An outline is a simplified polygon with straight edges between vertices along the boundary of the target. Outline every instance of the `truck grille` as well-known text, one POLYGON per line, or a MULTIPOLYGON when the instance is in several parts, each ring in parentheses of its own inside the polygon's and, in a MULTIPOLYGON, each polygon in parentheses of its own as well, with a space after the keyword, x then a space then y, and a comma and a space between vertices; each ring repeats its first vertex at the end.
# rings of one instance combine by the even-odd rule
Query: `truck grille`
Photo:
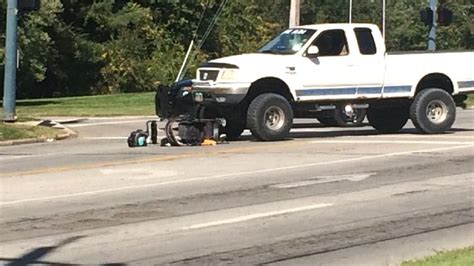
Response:
POLYGON ((216 81, 217 77, 219 73, 219 71, 217 70, 200 70, 199 72, 199 76, 200 80, 207 81, 216 81))

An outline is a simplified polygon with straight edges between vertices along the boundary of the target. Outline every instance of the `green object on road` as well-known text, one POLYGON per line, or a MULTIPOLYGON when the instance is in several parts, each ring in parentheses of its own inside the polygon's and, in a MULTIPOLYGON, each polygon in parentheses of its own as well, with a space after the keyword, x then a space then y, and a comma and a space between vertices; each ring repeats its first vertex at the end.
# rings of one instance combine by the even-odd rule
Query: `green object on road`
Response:
POLYGON ((474 265, 474 246, 473 246, 463 249, 445 252, 440 252, 434 256, 428 257, 424 259, 415 261, 409 261, 402 263, 402 266, 469 266, 474 265))
POLYGON ((17 115, 20 117, 37 117, 60 116, 95 116, 150 115, 154 115, 154 93, 128 93, 126 94, 103 95, 97 96, 86 96, 76 97, 23 100, 17 101, 17 115))

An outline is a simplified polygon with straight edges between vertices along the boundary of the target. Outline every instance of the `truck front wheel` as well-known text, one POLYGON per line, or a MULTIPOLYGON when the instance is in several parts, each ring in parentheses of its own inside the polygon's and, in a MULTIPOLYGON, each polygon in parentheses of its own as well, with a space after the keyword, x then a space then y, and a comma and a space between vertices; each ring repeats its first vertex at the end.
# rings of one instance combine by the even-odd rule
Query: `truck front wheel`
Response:
POLYGON ((450 129, 455 120, 456 114, 456 105, 453 99, 449 93, 441 89, 425 89, 417 94, 410 108, 410 116, 415 127, 421 132, 428 134, 438 134, 443 133, 450 129))
POLYGON ((285 139, 288 135, 293 123, 293 111, 291 106, 287 99, 280 95, 272 93, 266 93, 258 96, 250 103, 247 114, 247 125, 254 137, 259 140, 268 141, 273 141, 285 139))
POLYGON ((378 131, 382 133, 395 133, 402 129, 408 121, 409 117, 409 111, 407 106, 401 105, 403 106, 396 107, 392 106, 388 107, 370 107, 367 111, 367 117, 369 124, 373 127, 378 131))

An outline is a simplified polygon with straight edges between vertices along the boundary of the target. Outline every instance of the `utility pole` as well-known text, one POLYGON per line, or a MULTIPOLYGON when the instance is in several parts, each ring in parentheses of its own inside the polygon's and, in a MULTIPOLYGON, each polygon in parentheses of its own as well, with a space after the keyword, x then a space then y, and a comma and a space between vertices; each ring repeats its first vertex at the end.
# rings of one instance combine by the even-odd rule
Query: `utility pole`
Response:
POLYGON ((436 49, 436 36, 437 16, 437 10, 438 0, 428 0, 428 2, 432 11, 433 11, 433 20, 431 26, 429 27, 428 46, 428 50, 431 51, 435 51, 436 49))
POLYGON ((17 59, 17 24, 18 4, 17 0, 8 0, 7 11, 6 36, 5 51, 5 65, 4 84, 4 88, 3 109, 4 115, 3 120, 9 122, 14 122, 16 119, 15 108, 16 110, 16 81, 17 59))
POLYGON ((382 0, 382 33, 384 42, 385 42, 386 36, 386 0, 382 0))
POLYGON ((290 8, 289 25, 290 28, 294 27, 299 26, 300 22, 300 0, 291 0, 290 8))
POLYGON ((352 21, 352 15, 353 1, 351 0, 349 2, 349 22, 351 25, 352 21))

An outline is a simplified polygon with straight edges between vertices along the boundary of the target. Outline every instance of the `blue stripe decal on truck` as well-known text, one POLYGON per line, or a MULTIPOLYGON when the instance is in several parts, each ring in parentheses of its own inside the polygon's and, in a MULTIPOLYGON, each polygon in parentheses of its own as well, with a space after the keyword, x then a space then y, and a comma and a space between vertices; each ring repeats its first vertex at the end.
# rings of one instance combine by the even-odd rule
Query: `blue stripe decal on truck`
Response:
POLYGON ((354 87, 351 87, 347 88, 341 88, 331 89, 319 88, 311 89, 297 90, 296 92, 297 96, 317 96, 338 95, 355 95, 356 93, 356 88, 354 87))
POLYGON ((383 93, 398 93, 411 92, 411 86, 385 86, 383 90, 383 93))
POLYGON ((382 92, 382 87, 359 87, 357 90, 357 94, 381 94, 382 92))
POLYGON ((459 83, 458 81, 458 86, 460 89, 463 88, 467 88, 474 87, 474 81, 460 81, 459 83))
POLYGON ((374 94, 382 94, 382 90, 384 94, 393 93, 407 93, 411 92, 412 86, 406 85, 401 85, 399 86, 395 86, 375 87, 363 87, 357 88, 353 87, 339 88, 331 88, 333 89, 325 88, 317 88, 298 90, 296 92, 297 96, 324 96, 339 95, 374 94))

